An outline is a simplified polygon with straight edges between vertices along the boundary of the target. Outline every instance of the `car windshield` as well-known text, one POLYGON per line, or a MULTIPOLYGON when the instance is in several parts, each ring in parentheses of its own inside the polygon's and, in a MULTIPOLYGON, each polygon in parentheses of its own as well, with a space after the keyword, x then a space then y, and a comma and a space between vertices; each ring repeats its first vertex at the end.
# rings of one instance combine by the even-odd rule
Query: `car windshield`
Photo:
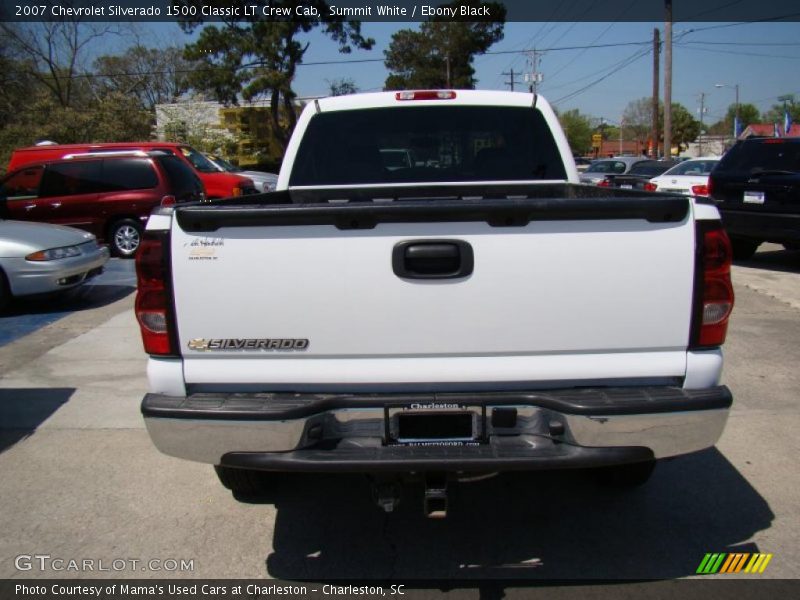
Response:
POLYGON ((800 172, 800 143, 788 141, 782 138, 771 138, 767 139, 742 142, 736 145, 728 151, 719 164, 719 170, 741 171, 752 172, 762 170, 774 170, 800 172))
POLYGON ((691 160, 680 163, 664 173, 664 175, 685 175, 689 176, 696 175, 700 176, 707 175, 712 171, 719 161, 717 160, 691 160))
POLYGON ((188 146, 181 146, 180 150, 184 157, 186 157, 197 170, 204 173, 210 173, 219 172, 220 169, 218 168, 210 161, 198 151, 188 146))
POLYGON ((588 173, 617 174, 625 173, 626 163, 620 161, 608 160, 606 161, 597 161, 591 164, 586 171, 588 173))
POLYGON ((225 171, 237 173, 243 170, 224 159, 220 157, 216 156, 211 156, 210 158, 225 171))

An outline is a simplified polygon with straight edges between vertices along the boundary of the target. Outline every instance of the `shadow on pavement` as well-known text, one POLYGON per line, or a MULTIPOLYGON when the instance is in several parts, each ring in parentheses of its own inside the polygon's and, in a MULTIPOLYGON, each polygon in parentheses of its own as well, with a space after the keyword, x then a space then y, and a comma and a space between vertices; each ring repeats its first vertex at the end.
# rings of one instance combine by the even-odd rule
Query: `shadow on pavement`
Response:
POLYGON ((599 487, 585 472, 555 472, 507 474, 478 482, 455 484, 451 489, 449 516, 443 520, 428 520, 422 514, 422 486, 405 488, 401 504, 393 514, 384 514, 372 503, 369 482, 362 476, 283 475, 273 493, 255 502, 276 504, 273 553, 266 558, 268 575, 285 580, 433 580, 430 587, 474 587, 469 579, 522 581, 592 579, 614 580, 669 579, 693 574, 706 552, 759 552, 755 544, 745 542, 756 532, 768 528, 774 516, 765 500, 715 448, 660 464, 647 486, 627 491, 599 487))
POLYGON ((0 453, 28 437, 45 421, 70 399, 76 388, 0 388, 0 453))
POLYGON ((768 249, 759 251, 750 260, 738 260, 733 263, 740 266, 780 272, 800 273, 800 250, 789 250, 771 249, 779 247, 771 244, 768 249))
POLYGON ((39 297, 30 297, 15 299, 2 317, 12 317, 24 315, 45 315, 53 313, 66 313, 104 307, 127 296, 135 291, 135 286, 119 285, 97 285, 87 284, 64 293, 48 295, 39 297))

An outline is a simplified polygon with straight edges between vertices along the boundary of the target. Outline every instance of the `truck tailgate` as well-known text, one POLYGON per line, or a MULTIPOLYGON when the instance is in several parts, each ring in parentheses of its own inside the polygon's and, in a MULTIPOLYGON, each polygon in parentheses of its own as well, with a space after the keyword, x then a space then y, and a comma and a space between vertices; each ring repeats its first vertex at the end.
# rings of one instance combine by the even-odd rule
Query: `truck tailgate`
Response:
POLYGON ((649 378, 680 380, 685 373, 694 275, 694 228, 688 199, 650 197, 646 207, 638 197, 621 200, 510 200, 494 203, 461 201, 392 203, 383 206, 201 206, 178 209, 171 234, 171 254, 178 330, 186 383, 194 386, 237 385, 259 390, 325 390, 502 389, 580 380, 587 382, 649 378), (446 279, 435 267, 432 278, 410 278, 397 273, 397 244, 420 246, 433 242, 447 248, 471 249, 473 264, 470 274, 446 279))

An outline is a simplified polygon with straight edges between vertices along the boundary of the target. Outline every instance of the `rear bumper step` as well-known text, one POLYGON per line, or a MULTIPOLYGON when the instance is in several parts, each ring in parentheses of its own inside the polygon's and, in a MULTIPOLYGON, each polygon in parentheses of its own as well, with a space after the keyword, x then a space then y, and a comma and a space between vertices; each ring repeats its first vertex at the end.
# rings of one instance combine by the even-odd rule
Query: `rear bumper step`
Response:
POLYGON ((604 388, 549 391, 457 394, 330 394, 198 394, 182 397, 147 394, 141 408, 151 437, 162 453, 211 464, 270 470, 331 471, 500 470, 579 467, 618 464, 690 453, 714 445, 722 433, 732 400, 729 389, 721 386, 703 390, 685 390, 674 387, 646 388, 604 388))
POLYGON ((649 448, 639 447, 586 448, 554 442, 548 438, 517 440, 512 443, 502 443, 499 438, 495 443, 475 446, 434 446, 426 447, 404 446, 388 446, 373 448, 349 448, 326 450, 298 450, 286 453, 229 453, 223 456, 220 464, 230 467, 272 471, 315 472, 434 472, 443 470, 463 472, 590 468, 648 461, 655 457, 649 448))

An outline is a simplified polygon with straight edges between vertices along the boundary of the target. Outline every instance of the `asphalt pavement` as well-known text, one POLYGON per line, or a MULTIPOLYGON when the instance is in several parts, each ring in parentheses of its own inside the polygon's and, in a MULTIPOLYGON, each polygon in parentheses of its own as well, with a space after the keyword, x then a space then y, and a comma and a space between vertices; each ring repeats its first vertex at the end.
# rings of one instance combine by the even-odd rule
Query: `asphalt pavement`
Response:
POLYGON ((49 295, 41 297, 16 299, 8 309, 0 315, 0 347, 1 347, 55 322, 75 312, 91 310, 115 302, 135 290, 136 282, 134 261, 112 258, 106 265, 103 273, 81 286, 62 294, 49 295))
POLYGON ((149 442, 138 408, 146 387, 145 360, 132 310, 132 294, 93 309, 75 311, 0 348, 0 544, 0 578, 77 576, 51 570, 21 571, 14 565, 18 555, 40 553, 67 559, 191 560, 192 570, 164 571, 127 567, 121 571, 79 573, 86 577, 271 577, 289 580, 362 579, 511 580, 515 583, 545 579, 671 579, 692 576, 706 552, 758 552, 774 554, 761 578, 800 578, 800 469, 800 411, 798 405, 800 348, 800 254, 766 246, 751 260, 733 268, 737 303, 729 329, 723 382, 731 387, 735 400, 726 431, 716 448, 661 463, 647 486, 625 493, 596 486, 580 473, 517 474, 454 486, 448 519, 440 521, 423 518, 421 489, 408 488, 396 513, 386 516, 373 505, 368 484, 360 477, 286 476, 268 497, 248 503, 238 502, 220 486, 211 467, 162 456, 149 442))

